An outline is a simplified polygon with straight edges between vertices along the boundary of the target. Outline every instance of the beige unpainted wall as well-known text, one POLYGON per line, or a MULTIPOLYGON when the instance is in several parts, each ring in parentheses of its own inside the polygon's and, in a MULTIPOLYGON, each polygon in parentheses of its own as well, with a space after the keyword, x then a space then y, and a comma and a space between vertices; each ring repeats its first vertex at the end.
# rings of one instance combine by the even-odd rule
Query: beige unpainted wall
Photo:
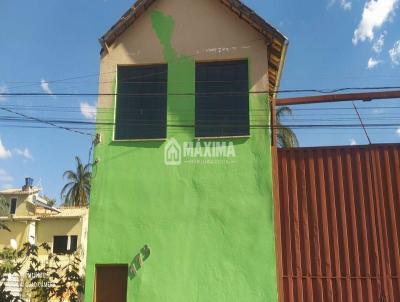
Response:
MULTIPOLYGON (((165 63, 162 47, 152 27, 150 15, 152 11, 158 10, 172 17, 175 22, 175 27, 172 40, 172 47, 180 54, 193 57, 197 61, 217 61, 249 58, 250 84, 252 91, 268 91, 268 58, 267 45, 264 37, 247 23, 218 1, 212 0, 193 1, 183 0, 158 0, 102 54, 99 80, 100 84, 99 93, 113 93, 113 83, 116 77, 115 73, 117 65, 138 64, 144 65, 148 64, 165 63)), ((113 98, 109 96, 100 96, 98 105, 102 108, 112 108, 113 98)))
MULTIPOLYGON (((61 219, 43 219, 37 224, 36 229, 37 227, 36 234, 37 234, 36 241, 38 245, 44 243, 48 243, 52 249, 53 245, 53 236, 70 236, 74 235, 78 236, 78 250, 81 246, 82 226, 82 218, 63 218, 61 219)), ((39 254, 43 254, 42 250, 39 254)))
POLYGON ((1 250, 5 247, 10 247, 10 240, 13 239, 17 241, 18 247, 22 247, 22 245, 28 241, 28 237, 29 223, 31 222, 23 221, 5 221, 6 226, 12 231, 10 232, 9 232, 5 230, 1 230, 0 233, 0 250, 1 250))
POLYGON ((7 216, 10 212, 11 202, 12 199, 17 199, 16 211, 15 216, 23 216, 34 215, 34 210, 35 212, 34 205, 30 202, 32 202, 32 199, 33 195, 26 194, 21 194, 17 195, 11 195, 3 196, 6 201, 8 204, 8 209, 5 209, 7 213, 0 213, 0 215, 7 214, 7 216))

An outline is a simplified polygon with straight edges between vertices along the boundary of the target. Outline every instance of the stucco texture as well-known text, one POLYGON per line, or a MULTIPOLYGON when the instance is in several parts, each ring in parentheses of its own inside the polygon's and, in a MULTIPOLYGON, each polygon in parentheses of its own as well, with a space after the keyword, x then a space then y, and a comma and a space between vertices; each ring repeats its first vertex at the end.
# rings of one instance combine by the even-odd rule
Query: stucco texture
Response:
POLYGON ((22 247, 24 243, 28 242, 28 233, 29 225, 30 224, 25 221, 4 221, 2 222, 6 224, 6 226, 12 231, 10 232, 3 230, 0 233, 0 250, 1 250, 6 247, 10 247, 10 240, 14 239, 17 243, 18 247, 22 247))
MULTIPOLYGON (((113 129, 99 126, 98 132, 102 134, 102 141, 95 149, 95 157, 100 160, 94 169, 90 209, 85 301, 94 301, 95 264, 129 264, 144 245, 150 246, 151 254, 135 277, 127 280, 128 286, 127 301, 143 302, 240 301, 277 301, 277 297, 272 187, 270 137, 268 129, 252 128, 250 137, 224 140, 233 141, 236 155, 231 163, 184 163, 179 166, 167 166, 164 162, 165 141, 119 142, 113 141, 113 129)), ((115 74, 110 73, 117 65, 157 63, 168 63, 168 123, 194 123, 195 96, 174 96, 174 92, 195 93, 195 61, 208 60, 249 59, 250 90, 262 90, 267 88, 267 49, 258 33, 217 1, 211 0, 194 1, 174 0, 158 0, 102 57, 100 82, 107 83, 115 79, 115 74), (226 51, 217 51, 213 48, 235 46, 226 51)), ((267 95, 255 94, 250 96, 251 124, 267 124, 269 120, 267 95)), ((194 141, 194 127, 168 127, 168 139, 173 137, 180 143, 194 141)), ((102 96, 99 100, 98 120, 111 120, 114 115, 114 99, 102 96)), ((112 92, 114 84, 100 84, 100 92, 112 92)))
MULTIPOLYGON (((78 249, 82 248, 80 242, 82 234, 82 220, 79 218, 65 218, 63 219, 42 219, 37 225, 37 235, 36 239, 38 244, 47 243, 52 247, 54 238, 54 236, 78 236, 78 249)), ((41 254, 45 254, 45 251, 41 250, 38 252, 41 254)))

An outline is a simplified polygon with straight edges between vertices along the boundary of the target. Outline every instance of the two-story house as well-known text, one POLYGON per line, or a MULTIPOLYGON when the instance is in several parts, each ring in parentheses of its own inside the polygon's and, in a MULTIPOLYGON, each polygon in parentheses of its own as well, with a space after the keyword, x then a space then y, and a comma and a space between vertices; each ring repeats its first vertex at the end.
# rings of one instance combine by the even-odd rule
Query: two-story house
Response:
POLYGON ((271 98, 278 88, 287 46, 287 39, 239 0, 141 0, 135 3, 101 39, 101 57, 97 131, 101 139, 95 150, 96 163, 93 173, 90 209, 85 301, 173 302, 206 301, 277 301, 270 119, 271 98))
MULTIPOLYGON (((51 252, 57 254, 62 263, 67 262, 71 253, 79 251, 82 259, 82 264, 81 268, 83 273, 86 254, 88 211, 88 207, 65 207, 57 208, 48 204, 47 200, 40 195, 41 188, 33 186, 33 179, 27 177, 22 188, 9 189, 0 191, 0 221, 7 226, 10 231, 4 230, 0 230, 0 249, 6 248, 21 249, 26 242, 36 245, 46 243, 50 246, 51 252)), ((11 276, 7 286, 10 287, 15 295, 21 295, 21 284, 20 280, 23 280, 27 267, 25 267, 19 276, 11 276)), ((44 261, 47 257, 47 252, 43 249, 39 249, 39 259, 44 261)))

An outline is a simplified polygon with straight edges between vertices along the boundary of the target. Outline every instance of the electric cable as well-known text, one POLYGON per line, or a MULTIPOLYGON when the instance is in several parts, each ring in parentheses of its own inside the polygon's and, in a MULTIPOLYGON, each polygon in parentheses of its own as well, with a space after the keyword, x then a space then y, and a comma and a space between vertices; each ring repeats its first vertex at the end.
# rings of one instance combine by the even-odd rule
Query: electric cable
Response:
POLYGON ((264 90, 260 91, 256 91, 238 92, 234 91, 212 92, 198 93, 194 92, 170 93, 53 93, 51 94, 43 92, 4 92, 0 93, 0 96, 6 97, 21 96, 60 96, 64 97, 73 96, 73 97, 80 96, 134 96, 146 97, 167 96, 242 96, 250 94, 251 95, 265 94, 276 93, 310 93, 329 94, 346 91, 353 90, 387 90, 400 89, 400 86, 382 86, 378 87, 350 87, 330 89, 323 90, 317 89, 292 89, 272 91, 264 90))

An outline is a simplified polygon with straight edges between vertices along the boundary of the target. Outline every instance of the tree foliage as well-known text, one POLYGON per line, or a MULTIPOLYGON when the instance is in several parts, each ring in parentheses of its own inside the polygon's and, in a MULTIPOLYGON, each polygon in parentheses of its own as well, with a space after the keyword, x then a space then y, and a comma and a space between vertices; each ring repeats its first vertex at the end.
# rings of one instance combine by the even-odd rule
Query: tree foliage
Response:
POLYGON ((5 284, 8 279, 8 275, 16 273, 20 267, 16 264, 16 255, 14 251, 10 249, 5 248, 0 254, 0 301, 5 302, 14 302, 23 301, 21 298, 13 296, 11 292, 7 290, 5 284))
MULTIPOLYGON (((0 216, 5 216, 9 214, 9 204, 6 199, 2 196, 0 196, 0 216)), ((0 231, 5 230, 10 232, 10 230, 4 222, 0 221, 0 231)))
POLYGON ((89 202, 91 185, 90 183, 91 179, 91 171, 92 165, 90 164, 83 165, 79 157, 75 157, 76 163, 76 171, 69 170, 64 172, 63 177, 67 179, 68 183, 64 186, 61 192, 61 196, 64 201, 65 205, 74 206, 83 206, 88 205, 89 202))
POLYGON ((80 257, 78 253, 72 254, 66 264, 56 255, 52 253, 49 245, 45 243, 38 246, 26 243, 22 249, 18 251, 5 248, 0 254, 0 301, 9 302, 16 302, 20 301, 25 302, 22 298, 12 296, 10 292, 5 290, 5 284, 8 274, 21 274, 23 267, 28 267, 26 274, 26 280, 28 291, 28 295, 33 302, 61 301, 80 302, 83 291, 83 279, 79 273, 80 257), (39 257, 39 249, 43 249, 46 253, 46 258, 39 257))
POLYGON ((299 143, 296 135, 291 128, 283 124, 282 123, 282 119, 284 115, 292 116, 292 110, 288 107, 284 106, 286 107, 281 107, 276 111, 276 115, 277 137, 277 142, 279 147, 284 148, 289 148, 298 147, 299 143))

